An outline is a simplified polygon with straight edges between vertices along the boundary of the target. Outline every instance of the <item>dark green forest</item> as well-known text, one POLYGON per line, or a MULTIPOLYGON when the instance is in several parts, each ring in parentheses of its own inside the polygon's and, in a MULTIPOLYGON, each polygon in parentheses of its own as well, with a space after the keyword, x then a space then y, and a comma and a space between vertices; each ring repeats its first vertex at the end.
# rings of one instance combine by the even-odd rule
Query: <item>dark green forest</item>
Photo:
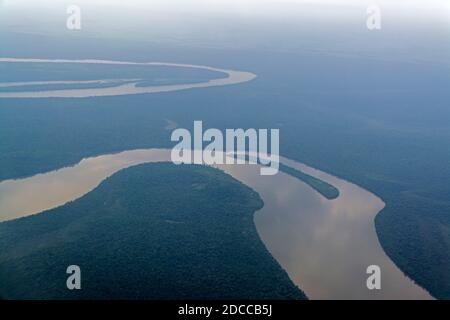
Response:
MULTIPOLYGON (((330 200, 336 199, 339 195, 339 190, 332 185, 318 178, 312 176, 302 171, 284 164, 282 163, 278 163, 279 171, 283 172, 296 178, 308 185, 319 193, 324 197, 330 200)), ((237 158, 244 159, 248 163, 252 163, 256 164, 263 165, 259 159, 247 155, 243 156, 235 155, 234 158, 239 159, 237 158)))
POLYGON ((336 199, 339 195, 339 190, 332 185, 324 181, 312 176, 305 173, 301 171, 280 163, 279 170, 299 179, 307 184, 312 188, 318 192, 323 196, 329 200, 336 199))
POLYGON ((288 276, 267 250, 258 235, 253 220, 253 213, 262 207, 263 203, 258 194, 230 176, 210 167, 189 165, 176 166, 170 163, 155 163, 139 165, 120 171, 104 181, 96 189, 79 199, 60 207, 36 215, 7 222, 0 223, 0 296, 10 299, 305 299, 304 295, 291 281, 288 276), (78 265, 81 269, 81 290, 67 290, 66 285, 66 268, 70 265, 78 265))
MULTIPOLYGON (((259 77, 252 82, 238 85, 159 94, 81 99, 0 99, 0 180, 23 177, 77 163, 84 157, 139 148, 170 147, 170 131, 164 129, 168 118, 184 128, 192 128, 193 120, 203 120, 205 128, 279 128, 281 155, 304 163, 355 183, 376 194, 387 204, 375 218, 376 230, 383 249, 402 271, 437 298, 450 300, 450 172, 449 168, 450 124, 450 80, 448 68, 419 61, 387 57, 380 59, 374 56, 327 54, 323 52, 282 52, 246 49, 211 49, 188 47, 161 47, 147 43, 102 41, 100 47, 98 39, 76 40, 58 39, 58 45, 50 38, 16 34, 10 44, 0 47, 2 56, 25 56, 17 43, 37 43, 32 54, 44 57, 90 58, 97 57, 120 60, 126 51, 130 61, 160 61, 187 62, 255 72, 259 77), (74 50, 82 45, 90 48, 84 52, 74 50)), ((373 43, 385 48, 383 40, 373 38, 373 43)))

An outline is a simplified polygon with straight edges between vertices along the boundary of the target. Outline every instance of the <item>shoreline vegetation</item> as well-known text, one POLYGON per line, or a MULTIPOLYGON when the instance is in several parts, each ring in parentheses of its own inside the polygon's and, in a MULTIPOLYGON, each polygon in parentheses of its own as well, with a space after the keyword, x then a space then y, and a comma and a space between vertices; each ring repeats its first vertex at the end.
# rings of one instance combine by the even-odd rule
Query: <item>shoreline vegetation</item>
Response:
MULTIPOLYGON (((438 299, 449 299, 450 278, 447 272, 450 260, 448 182, 448 175, 442 174, 448 166, 442 142, 447 141, 442 134, 448 110, 439 104, 446 96, 446 90, 417 96, 378 95, 369 100, 362 90, 360 94, 336 91, 321 95, 306 91, 296 94, 293 86, 280 86, 276 71, 269 66, 255 65, 244 55, 239 65, 259 73, 259 80, 242 86, 221 87, 172 93, 168 95, 153 94, 82 99, 0 99, 0 164, 0 180, 23 178, 77 164, 82 158, 134 149, 173 147, 168 141, 165 119, 171 119, 183 127, 202 117, 207 124, 218 128, 237 127, 254 127, 279 123, 282 129, 283 155, 291 159, 308 164, 314 164, 316 168, 355 183, 382 198, 387 207, 375 216, 376 231, 384 251, 404 273, 438 299), (424 118, 420 110, 437 95, 441 99, 429 108, 434 112, 424 118), (408 120, 403 117, 402 107, 395 111, 392 106, 410 105, 408 120), (417 175, 421 168, 427 168, 428 175, 417 175), (429 131, 431 123, 440 130, 429 131), (368 110, 381 110, 376 115, 368 110), (354 107, 364 105, 369 103, 365 109, 354 107)), ((295 68, 285 68, 282 75, 283 83, 296 83, 299 73, 317 74, 316 64, 304 63, 295 68)), ((355 67, 355 80, 359 69, 366 71, 366 67, 355 63, 353 59, 340 57, 329 61, 346 68, 355 67)), ((393 76, 398 84, 404 79, 395 77, 408 71, 401 66, 400 70, 392 66, 388 69, 378 67, 380 74, 393 76)), ((322 79, 329 79, 333 89, 339 81, 333 77, 341 71, 328 68, 319 72, 322 79)), ((365 89, 360 81, 350 81, 355 91, 365 89)), ((431 71, 418 66, 414 71, 422 74, 431 71)), ((279 60, 293 61, 289 55, 282 55, 279 60)), ((111 56, 120 56, 124 52, 112 50, 111 56)))
MULTIPOLYGON (((329 200, 333 200, 339 197, 340 194, 338 189, 334 186, 329 183, 305 173, 302 171, 291 167, 280 162, 278 164, 278 170, 298 179, 306 184, 316 191, 324 197, 329 200)), ((239 158, 244 159, 248 162, 263 165, 260 160, 252 156, 246 155, 234 155, 235 159, 239 158)))
POLYGON ((264 205, 257 192, 216 168, 197 165, 177 166, 168 162, 137 165, 121 170, 105 180, 95 189, 79 199, 59 207, 32 216, 0 223, 0 295, 9 299, 306 299, 304 293, 292 283, 287 274, 267 250, 257 232, 253 217, 254 213, 264 205), (67 290, 65 269, 72 264, 80 265, 82 275, 82 290, 67 290))
MULTIPOLYGON (((0 70, 4 74, 16 74, 7 68, 12 64, 29 65, 52 64, 59 67, 66 65, 75 66, 81 66, 80 69, 106 67, 113 65, 117 67, 106 69, 107 70, 125 66, 131 69, 135 68, 146 69, 143 67, 152 67, 162 69, 162 75, 167 68, 171 71, 178 68, 190 72, 185 76, 178 70, 180 74, 171 75, 175 78, 170 80, 171 84, 165 84, 165 81, 158 85, 149 85, 157 80, 167 79, 167 75, 163 76, 151 72, 152 78, 138 76, 132 77, 140 80, 132 83, 119 85, 111 88, 96 85, 90 88, 51 90, 27 91, 18 91, 14 90, 5 92, 0 91, 0 97, 5 98, 82 98, 107 96, 134 95, 150 93, 168 92, 200 88, 231 85, 250 81, 256 78, 256 74, 249 72, 230 70, 201 65, 184 64, 161 62, 137 62, 105 60, 78 60, 56 59, 34 59, 12 58, 0 58, 0 70), (187 76, 192 77, 192 75, 199 80, 187 83, 178 83, 187 76), (210 74, 216 74, 220 77, 209 78, 210 74)), ((17 79, 10 83, 6 82, 2 84, 8 88, 11 83, 13 86, 17 79)), ((22 71, 19 75, 28 77, 27 73, 22 71)), ((100 74, 105 77, 106 71, 101 70, 100 74)), ((27 85, 21 77, 20 79, 23 85, 27 85)), ((37 82, 35 77, 30 85, 37 82)), ((121 79, 125 76, 124 72, 121 72, 121 79)), ((91 80, 84 78, 85 82, 91 80)), ((57 69, 60 73, 62 69, 57 69)), ((50 79, 45 78, 47 82, 50 79)), ((42 73, 39 77, 43 77, 42 73)))
POLYGON ((324 181, 293 168, 284 164, 280 163, 279 170, 302 181, 315 190, 327 199, 332 200, 338 198, 340 193, 338 189, 332 185, 324 181))

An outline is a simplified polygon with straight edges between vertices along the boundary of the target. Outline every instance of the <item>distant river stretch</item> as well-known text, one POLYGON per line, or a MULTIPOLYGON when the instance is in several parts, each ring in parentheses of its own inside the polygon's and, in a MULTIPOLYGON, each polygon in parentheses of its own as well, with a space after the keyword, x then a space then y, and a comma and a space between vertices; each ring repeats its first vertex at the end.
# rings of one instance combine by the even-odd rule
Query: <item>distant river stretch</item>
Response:
MULTIPOLYGON (((132 65, 178 67, 200 69, 226 74, 226 77, 220 78, 198 83, 148 86, 142 87, 136 85, 142 80, 138 79, 134 82, 127 81, 127 83, 111 87, 97 88, 70 89, 35 91, 0 92, 0 98, 49 98, 53 97, 70 98, 80 98, 100 96, 110 96, 151 93, 176 91, 197 88, 202 88, 237 84, 253 80, 256 76, 255 74, 248 72, 230 70, 198 65, 157 62, 132 62, 88 59, 84 60, 50 59, 32 59, 10 58, 0 58, 0 62, 31 63, 65 63, 88 64, 132 65)), ((97 81, 32 81, 28 82, 0 83, 0 87, 22 86, 30 85, 79 84, 94 83, 97 81)), ((104 83, 106 79, 99 79, 96 83, 104 83)), ((126 81, 131 79, 122 79, 126 81)))

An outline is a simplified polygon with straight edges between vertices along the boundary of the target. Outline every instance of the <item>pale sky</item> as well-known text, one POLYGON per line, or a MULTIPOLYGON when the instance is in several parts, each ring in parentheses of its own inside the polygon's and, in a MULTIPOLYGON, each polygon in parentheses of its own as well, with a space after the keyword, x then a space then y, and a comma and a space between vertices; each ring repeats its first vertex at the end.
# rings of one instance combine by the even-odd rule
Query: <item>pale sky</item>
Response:
POLYGON ((241 15, 292 16, 298 13, 305 14, 310 12, 314 15, 319 14, 331 16, 346 13, 354 14, 354 10, 363 10, 373 4, 379 5, 382 9, 405 16, 442 15, 447 11, 447 15, 450 21, 450 0, 0 0, 0 6, 12 9, 38 8, 53 11, 60 11, 61 7, 74 4, 80 6, 110 9, 123 7, 127 7, 130 12, 134 9, 138 11, 182 13, 184 14, 192 12, 197 14, 214 13, 228 13, 241 15))
POLYGON ((159 8, 190 7, 209 9, 213 8, 246 10, 250 9, 254 10, 277 7, 290 7, 293 5, 315 5, 338 6, 368 6, 374 4, 387 7, 396 7, 405 9, 410 8, 428 8, 436 6, 450 8, 450 1, 446 0, 0 0, 1 5, 16 6, 37 6, 42 5, 66 3, 84 5, 82 4, 133 6, 141 6, 159 8))
POLYGON ((79 5, 83 11, 85 18, 98 20, 98 27, 105 19, 109 19, 109 24, 125 26, 145 21, 147 26, 159 26, 184 28, 195 25, 196 21, 207 19, 213 20, 221 16, 227 16, 247 21, 260 19, 264 23, 272 23, 276 20, 281 21, 306 21, 311 18, 320 21, 365 21, 367 15, 366 10, 370 5, 376 4, 380 6, 383 15, 390 21, 408 21, 408 25, 413 27, 428 24, 438 25, 442 29, 450 28, 450 0, 0 0, 0 13, 0 20, 14 21, 14 25, 27 21, 52 21, 53 17, 64 18, 67 5, 79 5))

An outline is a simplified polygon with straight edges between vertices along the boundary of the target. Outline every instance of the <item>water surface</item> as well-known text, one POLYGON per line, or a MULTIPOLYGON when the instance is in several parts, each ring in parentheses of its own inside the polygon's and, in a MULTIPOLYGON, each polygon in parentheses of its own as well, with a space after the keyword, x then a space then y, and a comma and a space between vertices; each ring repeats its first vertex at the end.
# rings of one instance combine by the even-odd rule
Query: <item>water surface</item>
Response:
MULTIPOLYGON (((50 98, 54 97, 67 98, 80 98, 100 96, 111 96, 137 94, 167 92, 199 88, 237 84, 253 80, 256 76, 255 74, 248 72, 223 69, 206 66, 187 64, 183 64, 160 62, 136 62, 88 59, 84 60, 50 59, 44 59, 4 58, 0 58, 0 62, 23 63, 50 63, 65 64, 69 63, 80 64, 122 65, 139 66, 159 66, 189 68, 205 70, 226 74, 226 77, 222 77, 202 82, 166 85, 140 86, 138 81, 119 85, 111 87, 104 87, 76 89, 72 89, 8 92, 0 92, 0 98, 50 98)), ((34 85, 37 83, 41 85, 54 85, 56 81, 42 81, 25 82, 3 83, 2 87, 22 85, 25 86, 30 84, 34 85)), ((86 84, 86 81, 57 81, 56 84, 63 84, 68 82, 72 84, 86 84)), ((106 81, 100 78, 97 82, 106 81)))
MULTIPOLYGON (((365 190, 355 185, 297 162, 282 158, 283 163, 332 184, 340 190, 340 196, 334 200, 328 200, 300 180, 281 172, 273 176, 261 176, 259 165, 218 165, 219 168, 249 186, 260 194, 264 202, 264 207, 255 213, 255 222, 259 235, 272 255, 288 273, 293 282, 299 286, 310 299, 429 299, 433 298, 424 290, 415 284, 398 269, 386 255, 379 244, 374 225, 374 217, 384 206, 382 200, 365 190), (382 289, 370 291, 366 286, 366 267, 373 264, 380 265, 382 273, 382 289)), ((105 178, 124 168, 141 163, 163 161, 170 161, 170 150, 158 149, 135 150, 84 159, 76 165, 18 180, 6 180, 0 183, 0 221, 9 220, 34 214, 62 205, 67 202, 75 200, 93 189, 105 178)))

